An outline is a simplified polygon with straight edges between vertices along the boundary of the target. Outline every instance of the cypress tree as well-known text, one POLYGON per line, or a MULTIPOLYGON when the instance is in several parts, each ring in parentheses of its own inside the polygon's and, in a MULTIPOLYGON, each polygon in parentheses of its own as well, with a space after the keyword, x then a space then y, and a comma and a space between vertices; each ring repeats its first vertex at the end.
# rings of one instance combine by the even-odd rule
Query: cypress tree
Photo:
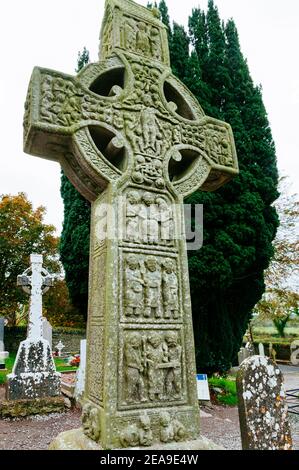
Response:
MULTIPOLYGON (((209 88, 210 107, 202 103, 205 110, 209 109, 212 116, 223 119, 230 123, 233 129, 240 167, 240 176, 213 194, 195 193, 188 202, 204 204, 204 246, 198 253, 190 253, 189 262, 192 301, 198 366, 208 371, 227 369, 234 362, 254 306, 264 291, 264 271, 267 267, 273 254, 272 244, 278 223, 277 214, 271 205, 277 197, 277 173, 275 149, 260 89, 253 84, 247 64, 241 52, 236 28, 232 20, 226 26, 222 25, 215 4, 210 0, 206 17, 199 10, 194 11, 189 23, 191 39, 196 52, 204 51, 203 57, 198 56, 202 79, 209 88)), ((202 102, 202 86, 195 95, 202 102)))
MULTIPOLYGON (((86 320, 87 316, 88 288, 89 250, 90 220, 90 205, 74 187, 62 171, 61 180, 61 195, 64 205, 64 215, 63 228, 59 245, 60 257, 64 268, 66 281, 72 303, 86 320)), ((77 69, 78 73, 89 61, 89 54, 85 47, 83 52, 78 54, 77 69)))

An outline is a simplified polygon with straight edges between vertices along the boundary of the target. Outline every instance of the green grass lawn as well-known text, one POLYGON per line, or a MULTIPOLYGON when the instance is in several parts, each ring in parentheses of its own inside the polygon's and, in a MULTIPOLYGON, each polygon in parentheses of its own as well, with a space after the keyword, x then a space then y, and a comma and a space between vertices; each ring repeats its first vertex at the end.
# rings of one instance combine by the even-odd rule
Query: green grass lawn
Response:
POLYGON ((216 400, 221 404, 232 406, 236 406, 238 402, 237 397, 236 384, 235 379, 226 378, 218 377, 212 377, 208 379, 210 390, 213 395, 213 387, 221 389, 221 393, 215 393, 216 400))
MULTIPOLYGON (((16 353, 12 353, 6 361, 5 360, 6 365, 6 369, 7 370, 3 371, 0 370, 0 385, 5 383, 6 381, 6 376, 10 373, 11 373, 15 360, 16 356, 16 353)), ((67 364, 66 359, 67 358, 54 358, 55 366, 56 364, 56 369, 58 372, 69 371, 76 371, 78 367, 74 367, 67 364)))

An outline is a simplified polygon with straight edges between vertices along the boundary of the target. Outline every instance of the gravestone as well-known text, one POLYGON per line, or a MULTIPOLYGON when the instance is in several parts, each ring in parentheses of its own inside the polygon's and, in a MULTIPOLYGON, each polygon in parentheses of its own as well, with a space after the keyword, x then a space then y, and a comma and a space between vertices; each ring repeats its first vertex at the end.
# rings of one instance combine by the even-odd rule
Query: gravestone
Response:
POLYGON ((243 361, 252 355, 251 351, 247 348, 243 347, 241 347, 239 352, 238 353, 238 364, 241 365, 243 361))
MULTIPOLYGON (((206 116, 193 95, 171 72, 166 27, 147 9, 130 0, 107 0, 101 34, 99 62, 87 66, 75 77, 46 69, 34 68, 25 107, 24 128, 24 148, 27 153, 58 161, 73 184, 92 205, 91 230, 86 382, 82 422, 85 435, 107 449, 186 441, 190 449, 190 441, 198 439, 200 432, 190 294, 184 223, 183 198, 197 190, 214 191, 239 173, 232 131, 228 124, 206 116)), ((52 448, 64 447, 58 439, 52 448)))
POLYGON ((4 335, 5 319, 2 317, 0 317, 0 370, 4 370, 6 368, 5 363, 5 359, 7 359, 9 355, 9 353, 5 351, 4 344, 4 335))
POLYGON ((44 317, 43 316, 42 322, 43 334, 43 338, 48 341, 51 349, 52 349, 52 327, 49 321, 44 317))
POLYGON ((22 275, 18 276, 17 283, 26 293, 30 294, 30 303, 28 324, 27 339, 20 343, 12 373, 7 376, 7 400, 33 399, 47 397, 55 397, 60 395, 60 374, 56 372, 54 361, 53 361, 51 348, 48 341, 43 338, 42 296, 49 288, 52 284, 52 278, 49 274, 42 266, 43 259, 42 255, 35 254, 31 254, 30 259, 31 265, 22 275))
POLYGON ((271 359, 255 355, 246 359, 241 365, 237 375, 237 387, 240 425, 243 450, 291 450, 292 446, 292 442, 289 424, 285 390, 281 371, 271 359))
POLYGON ((62 352, 65 347, 66 346, 62 343, 61 339, 56 345, 55 347, 58 352, 58 356, 60 357, 62 356, 62 352))
POLYGON ((84 394, 85 387, 86 365, 86 340, 81 340, 80 343, 80 364, 78 370, 76 374, 75 397, 77 401, 81 401, 82 398, 84 394))
POLYGON ((259 349, 259 355, 261 356, 265 356, 265 352, 263 343, 259 343, 258 347, 259 349))

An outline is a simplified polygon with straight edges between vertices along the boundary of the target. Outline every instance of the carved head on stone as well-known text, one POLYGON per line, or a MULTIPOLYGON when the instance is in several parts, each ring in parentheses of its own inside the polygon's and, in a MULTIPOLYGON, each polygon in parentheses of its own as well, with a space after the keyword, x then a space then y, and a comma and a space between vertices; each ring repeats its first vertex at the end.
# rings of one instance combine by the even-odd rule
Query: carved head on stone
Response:
POLYGON ((148 206, 149 206, 154 203, 154 196, 153 194, 149 192, 145 192, 143 195, 142 200, 143 198, 144 203, 148 206))
POLYGON ((139 263, 137 255, 131 254, 127 257, 126 262, 127 260, 127 264, 131 270, 135 270, 139 268, 139 263))
POLYGON ((158 263, 155 257, 153 256, 149 256, 145 261, 145 265, 147 269, 151 272, 155 272, 158 268, 158 263))
POLYGON ((127 200, 128 200, 130 204, 138 204, 140 201, 140 196, 138 192, 136 191, 130 191, 127 196, 127 200))
POLYGON ((172 346, 177 345, 179 341, 178 340, 178 334, 176 332, 172 331, 165 333, 165 340, 168 346, 172 346))
POLYGON ((140 424, 143 430, 148 431, 146 430, 150 430, 151 426, 151 422, 149 417, 147 413, 145 412, 140 414, 140 424))
POLYGON ((175 265, 173 261, 169 258, 168 258, 164 260, 163 265, 165 270, 167 274, 170 274, 175 271, 175 265))
POLYGON ((149 344, 156 348, 162 343, 162 338, 159 333, 152 333, 148 338, 148 340, 149 344))
POLYGON ((142 342, 142 337, 137 333, 132 333, 128 338, 127 340, 130 345, 134 348, 139 348, 141 346, 142 342))

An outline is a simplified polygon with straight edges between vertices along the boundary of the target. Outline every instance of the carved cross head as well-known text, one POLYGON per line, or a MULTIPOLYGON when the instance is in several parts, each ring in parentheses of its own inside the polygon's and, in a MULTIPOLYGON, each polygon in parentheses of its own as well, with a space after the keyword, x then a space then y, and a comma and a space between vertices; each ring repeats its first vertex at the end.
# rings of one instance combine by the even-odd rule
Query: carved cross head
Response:
POLYGON ((194 96, 171 72, 166 28, 151 11, 129 0, 107 0, 101 34, 99 62, 88 65, 75 77, 45 69, 35 68, 31 80, 25 107, 24 130, 24 146, 25 152, 38 156, 59 161, 68 177, 83 196, 92 202, 110 184, 120 187, 127 182, 161 190, 167 190, 177 195, 186 196, 199 188, 206 191, 215 190, 238 173, 238 165, 231 127, 225 123, 206 116, 194 96))

